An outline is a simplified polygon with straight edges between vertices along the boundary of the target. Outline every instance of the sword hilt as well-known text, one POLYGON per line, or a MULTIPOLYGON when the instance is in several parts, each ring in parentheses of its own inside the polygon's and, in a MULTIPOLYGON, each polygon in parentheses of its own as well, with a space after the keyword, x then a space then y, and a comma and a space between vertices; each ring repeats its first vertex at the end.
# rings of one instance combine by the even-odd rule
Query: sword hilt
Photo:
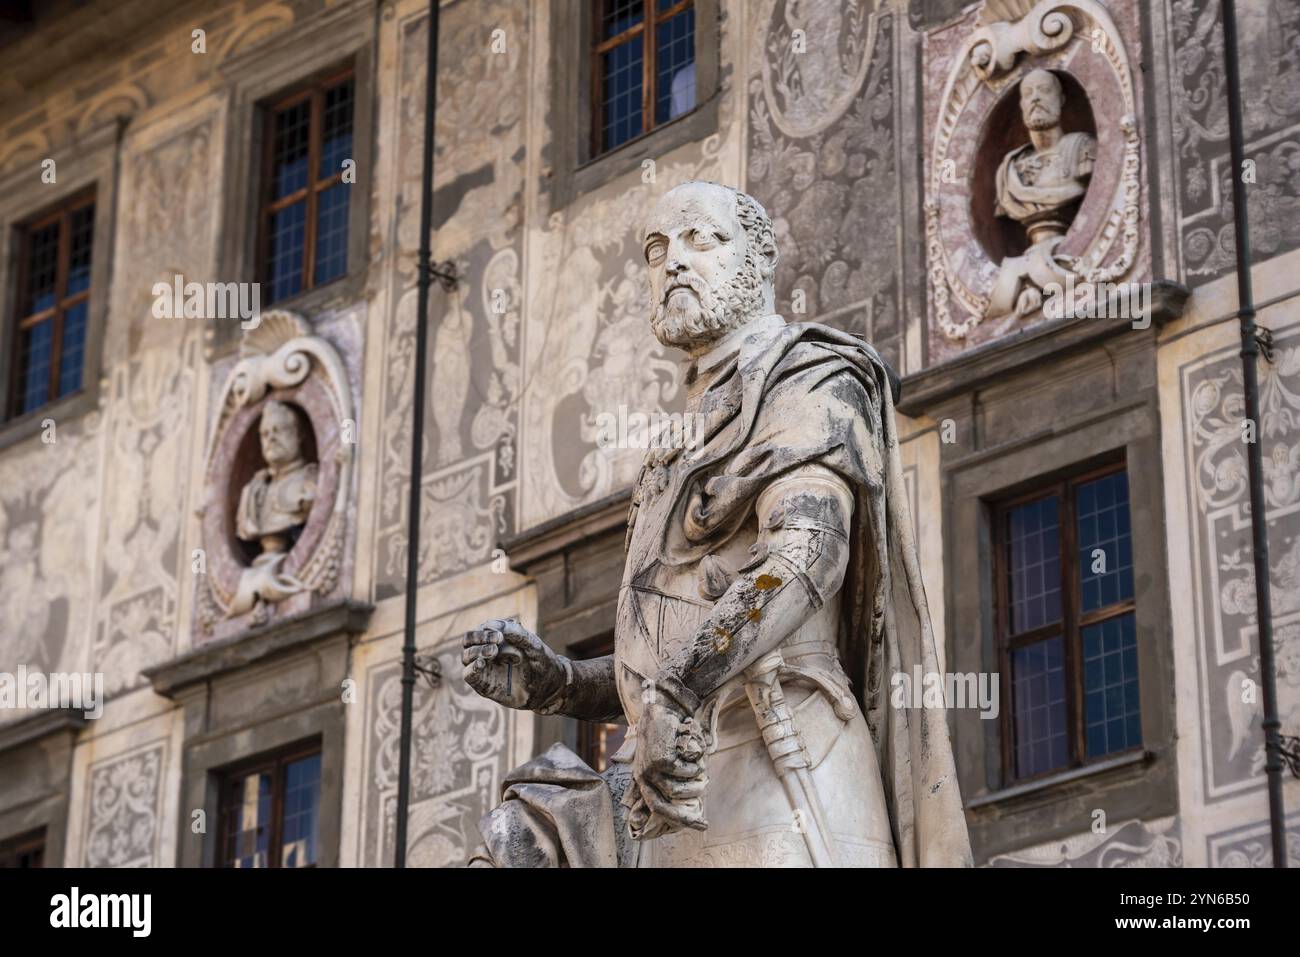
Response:
POLYGON ((811 760, 795 726, 778 678, 785 661, 779 652, 773 652, 751 666, 746 672, 745 688, 755 714, 765 745, 777 771, 782 777, 791 770, 811 768, 811 760))
POLYGON ((794 814, 797 828, 803 836, 814 867, 837 866, 825 815, 812 780, 810 757, 795 726, 779 680, 785 661, 777 650, 750 666, 745 673, 745 687, 767 750, 794 814))

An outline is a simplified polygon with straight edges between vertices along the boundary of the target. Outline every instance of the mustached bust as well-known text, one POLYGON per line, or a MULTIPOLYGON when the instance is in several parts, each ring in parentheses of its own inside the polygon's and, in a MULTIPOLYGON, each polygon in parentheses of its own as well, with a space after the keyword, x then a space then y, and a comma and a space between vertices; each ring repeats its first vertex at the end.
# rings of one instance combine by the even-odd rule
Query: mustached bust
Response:
POLYGON ((258 471, 242 490, 237 516, 237 534, 242 540, 259 542, 262 550, 259 562, 268 556, 285 553, 292 544, 292 530, 305 523, 315 498, 318 466, 303 459, 302 438, 298 418, 288 405, 271 399, 262 411, 259 424, 260 447, 267 466, 258 471))
POLYGON ((716 183, 692 182, 671 189, 658 201, 647 224, 644 253, 649 272, 653 304, 652 329, 660 342, 698 356, 733 329, 774 312, 774 276, 778 254, 771 222, 761 205, 747 195, 716 183))
POLYGON ((1008 316, 1017 320, 1042 305, 1043 289, 1054 283, 1064 286, 1071 264, 1057 255, 1057 248, 1062 242, 1090 182, 1097 149, 1096 137, 1084 132, 1065 133, 1060 123, 1065 99, 1060 80, 1048 70, 1034 69, 1025 76, 1019 87, 1021 113, 1031 141, 1005 155, 996 173, 996 214, 1018 223, 1025 230, 1030 247, 1023 256, 1007 257, 1001 264, 986 312, 989 318, 1008 316))

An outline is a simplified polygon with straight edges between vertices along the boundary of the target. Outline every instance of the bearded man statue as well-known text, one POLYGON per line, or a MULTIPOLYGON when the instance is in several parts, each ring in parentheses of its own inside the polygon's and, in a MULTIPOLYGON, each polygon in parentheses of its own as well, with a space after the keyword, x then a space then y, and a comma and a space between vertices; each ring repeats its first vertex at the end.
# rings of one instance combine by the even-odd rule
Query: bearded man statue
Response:
POLYGON ((898 380, 875 351, 859 338, 815 323, 788 323, 774 311, 775 238, 769 216, 753 198, 718 184, 693 182, 672 189, 659 200, 644 234, 654 334, 689 356, 687 412, 703 416, 705 435, 690 448, 650 449, 634 490, 612 656, 572 662, 514 620, 490 620, 465 636, 464 678, 479 694, 507 706, 595 721, 626 720, 630 732, 604 772, 597 773, 561 744, 506 776, 500 805, 483 816, 483 842, 470 863, 500 866, 970 866, 971 853, 943 707, 891 707, 892 675, 940 672, 903 486, 894 415, 898 380))

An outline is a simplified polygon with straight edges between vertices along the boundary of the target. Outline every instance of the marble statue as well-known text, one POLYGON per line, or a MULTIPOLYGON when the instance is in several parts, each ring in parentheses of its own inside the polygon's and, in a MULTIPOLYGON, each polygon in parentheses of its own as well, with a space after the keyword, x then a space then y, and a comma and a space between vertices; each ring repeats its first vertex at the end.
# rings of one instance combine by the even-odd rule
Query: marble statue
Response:
POLYGON ((689 356, 687 411, 704 416, 704 439, 689 447, 649 450, 633 495, 612 656, 570 661, 514 620, 489 620, 464 637, 464 678, 479 694, 510 707, 597 721, 627 721, 628 737, 601 774, 560 744, 506 776, 500 805, 479 823, 484 840, 470 864, 502 866, 970 866, 971 853, 943 708, 892 708, 889 678, 898 671, 940 671, 902 481, 893 408, 899 381, 873 348, 857 337, 814 323, 787 323, 774 309, 775 238, 770 218, 752 197, 718 184, 694 182, 673 188, 656 205, 644 236, 656 337, 689 356))
POLYGON ((996 215, 1012 219, 1026 229, 1030 248, 1022 255, 1003 259, 989 298, 986 317, 1020 319, 1043 305, 1043 289, 1053 282, 1063 287, 1074 263, 1056 252, 1087 188, 1096 155, 1096 139, 1085 132, 1064 133, 1060 124, 1064 98, 1060 80, 1048 70, 1034 69, 1021 80, 1019 90, 1022 118, 1029 131, 1030 142, 1006 154, 996 173, 996 215))
POLYGON ((254 598, 275 602, 302 589, 301 583, 279 570, 292 545, 294 532, 306 522, 316 496, 318 465, 304 461, 299 421, 290 407, 273 399, 266 403, 259 420, 260 448, 267 467, 258 470, 241 491, 236 517, 236 533, 241 540, 258 543, 261 552, 241 579, 239 607, 251 607, 254 598))

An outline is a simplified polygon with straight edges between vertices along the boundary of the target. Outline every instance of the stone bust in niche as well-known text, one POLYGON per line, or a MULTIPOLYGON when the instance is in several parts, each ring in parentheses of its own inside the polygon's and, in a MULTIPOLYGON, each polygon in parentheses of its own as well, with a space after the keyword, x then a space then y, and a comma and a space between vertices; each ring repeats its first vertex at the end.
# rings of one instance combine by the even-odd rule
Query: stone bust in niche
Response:
POLYGON ((986 316, 993 318, 1007 317, 1013 322, 1042 306, 1044 287, 1051 283, 1064 285, 1074 263, 1056 252, 1087 189, 1096 155, 1096 138, 1085 132, 1065 133, 1060 125, 1065 96, 1059 79, 1047 70, 1037 69, 1027 74, 1018 86, 1022 116, 1031 141, 1005 155, 996 173, 996 215, 1012 219, 1026 230, 1030 247, 1023 255, 1004 258, 990 296, 986 316))
POLYGON ((236 533, 241 540, 255 543, 261 548, 251 567, 241 578, 237 605, 250 607, 256 597, 273 602, 301 590, 302 585, 290 576, 279 573, 279 567, 292 547, 296 531, 306 522, 316 495, 318 465, 304 461, 300 425, 293 409, 281 402, 272 399, 265 405, 259 420, 260 448, 267 466, 257 471, 241 491, 236 518, 236 533))

